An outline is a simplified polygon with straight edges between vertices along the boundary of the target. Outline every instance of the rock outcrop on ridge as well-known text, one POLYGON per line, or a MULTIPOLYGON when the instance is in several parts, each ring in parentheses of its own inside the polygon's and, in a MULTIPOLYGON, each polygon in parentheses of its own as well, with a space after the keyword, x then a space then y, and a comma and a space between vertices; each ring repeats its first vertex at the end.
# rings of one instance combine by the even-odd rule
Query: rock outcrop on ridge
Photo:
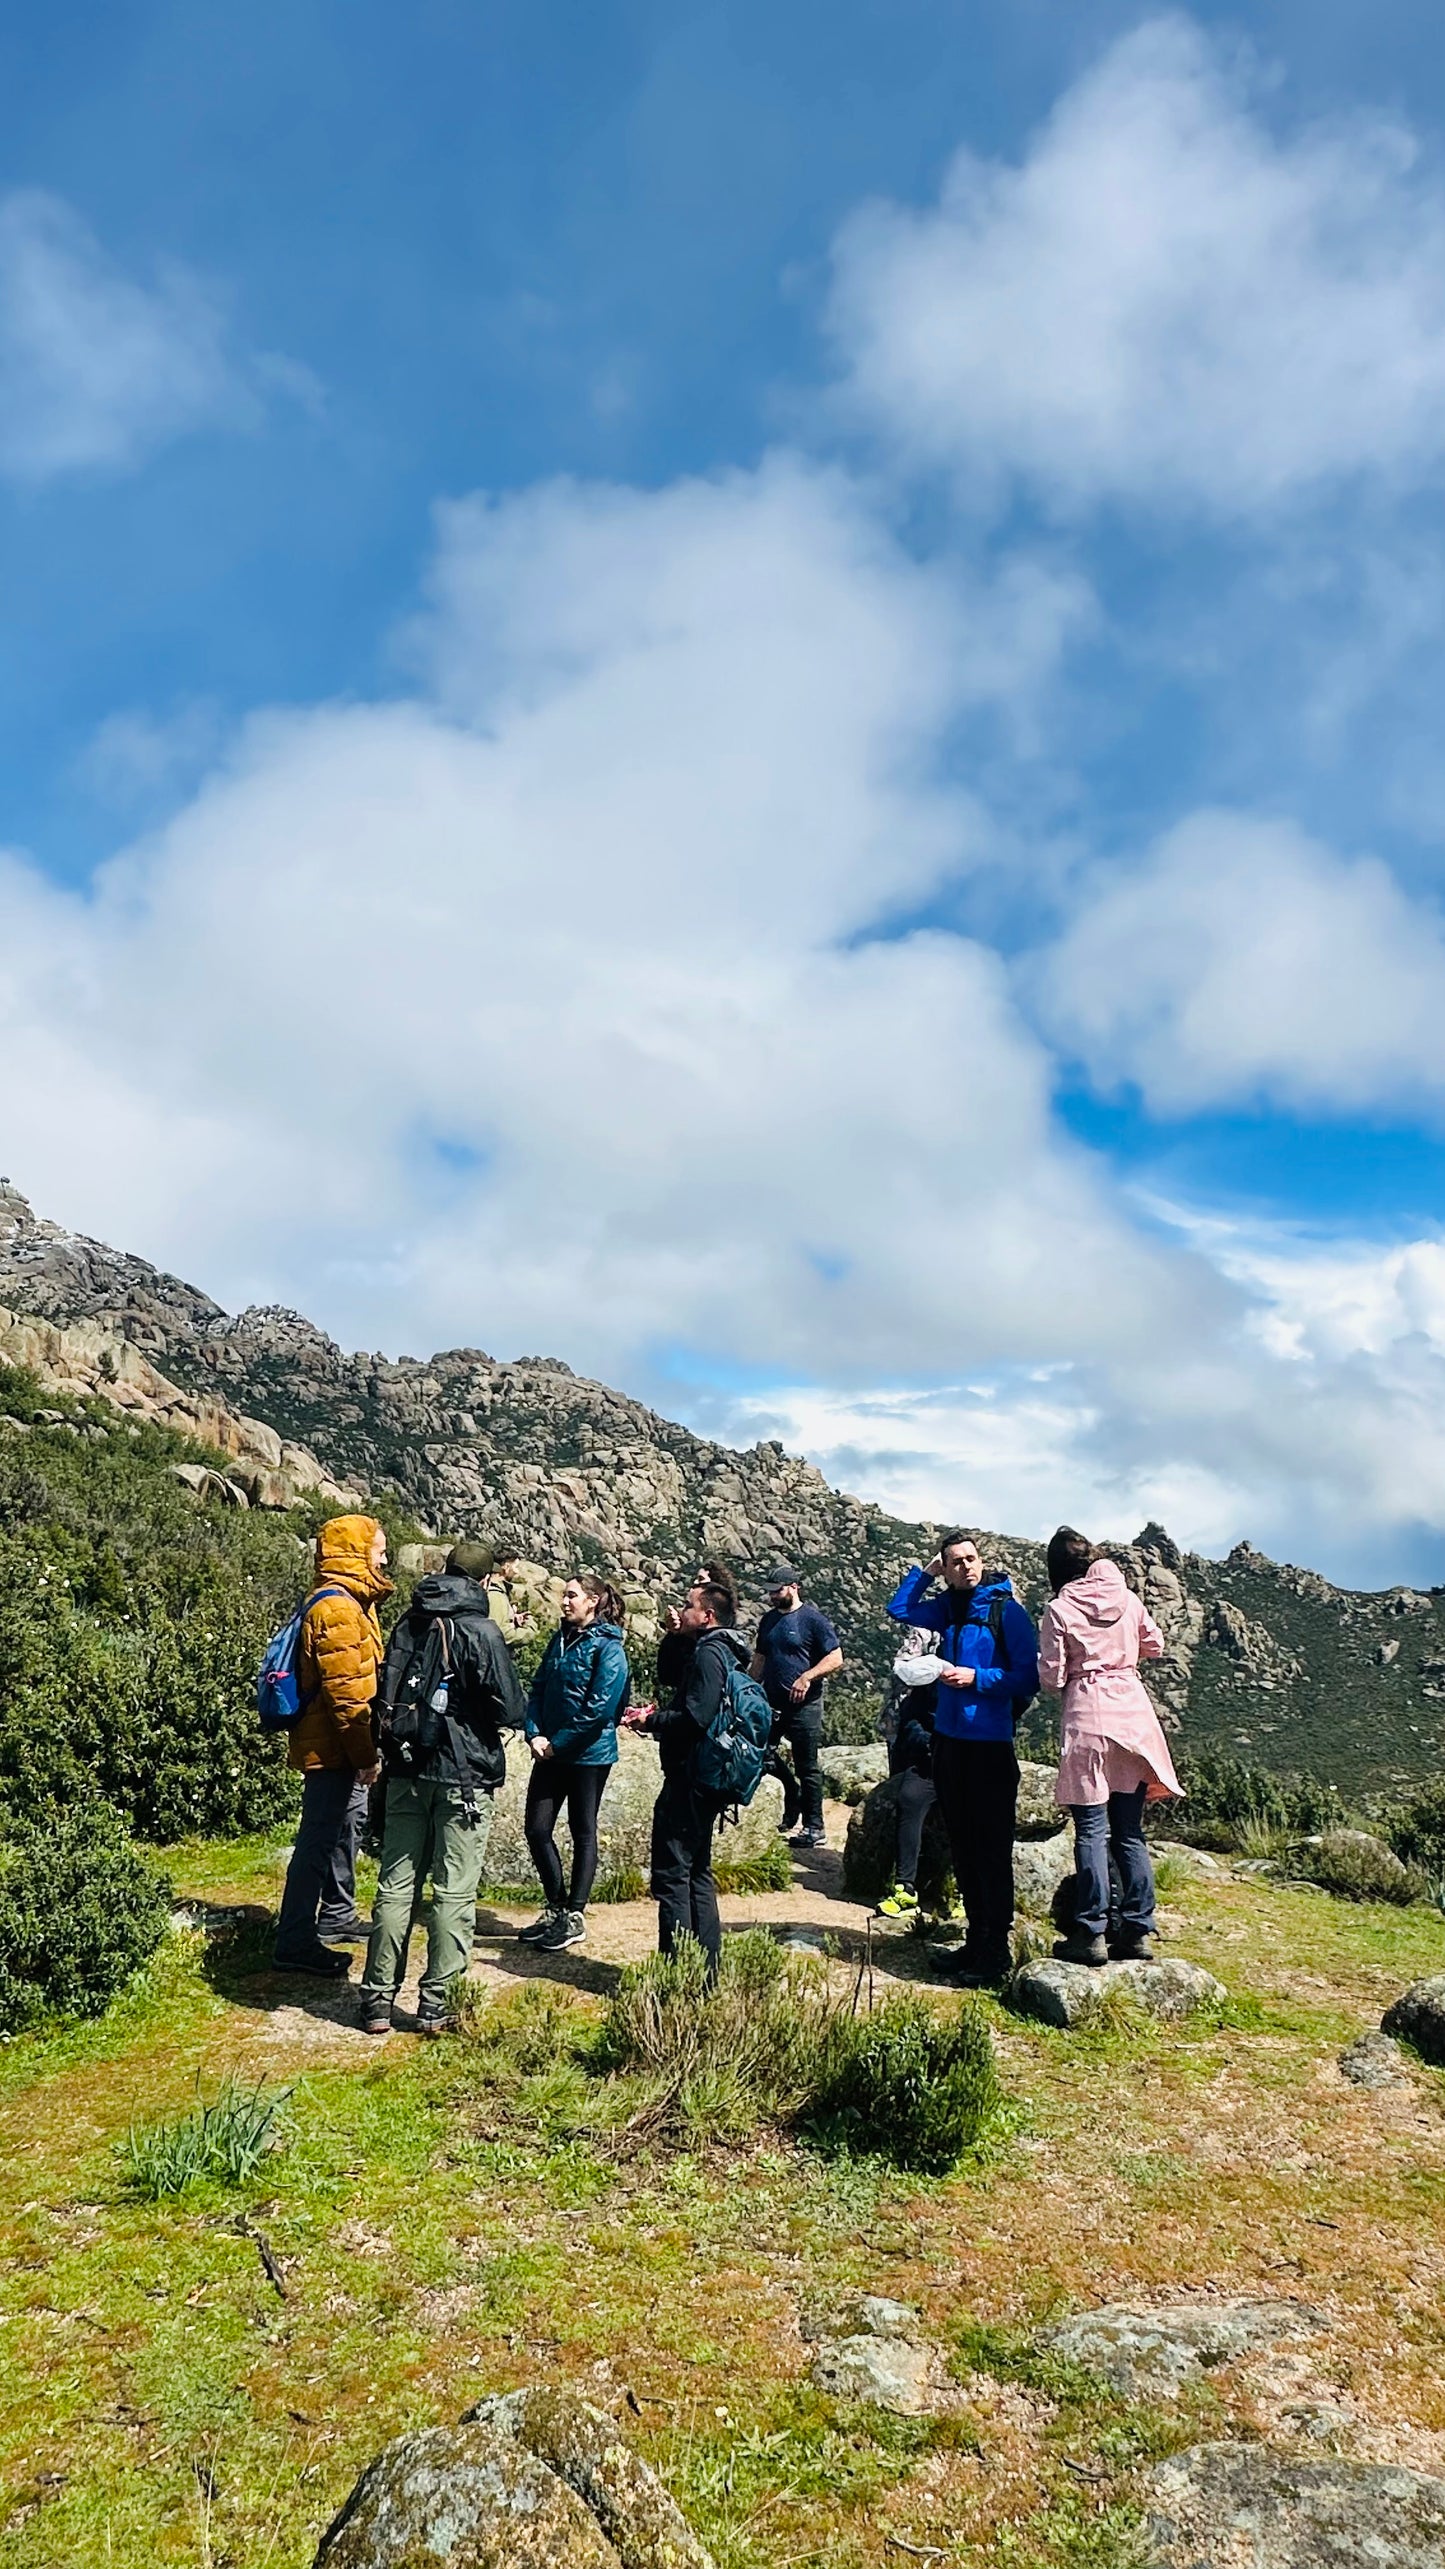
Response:
MULTIPOLYGON (((297 1465, 348 1491, 389 1491, 438 1533, 508 1533, 528 1559, 612 1568, 632 1587, 667 1596, 706 1553, 728 1557, 752 1591, 771 1557, 791 1558, 844 1631, 854 1678, 877 1685, 893 1653, 881 1606, 906 1564, 931 1552, 940 1527, 908 1523, 831 1487, 814 1466, 765 1441, 742 1453, 703 1438, 549 1356, 502 1361, 468 1347, 419 1358, 347 1352, 297 1312, 267 1306, 231 1316, 196 1286, 37 1217, 20 1194, 0 1180, 0 1306, 22 1323, 99 1333, 149 1366, 176 1398, 207 1405, 205 1436, 227 1450, 224 1417, 262 1429, 297 1465)), ((1347 1791, 1398 1794, 1438 1771, 1445 1734, 1445 1591, 1350 1592, 1239 1543, 1222 1563, 1185 1553, 1154 1523, 1111 1549, 1165 1631, 1169 1654, 1147 1677, 1183 1747, 1225 1749, 1263 1765, 1334 1779, 1347 1791)), ((1035 1613, 1046 1597, 1041 1544, 974 1528, 990 1561, 1007 1570, 1035 1613)), ((970 1520, 969 1491, 959 1489, 958 1521, 970 1520)))

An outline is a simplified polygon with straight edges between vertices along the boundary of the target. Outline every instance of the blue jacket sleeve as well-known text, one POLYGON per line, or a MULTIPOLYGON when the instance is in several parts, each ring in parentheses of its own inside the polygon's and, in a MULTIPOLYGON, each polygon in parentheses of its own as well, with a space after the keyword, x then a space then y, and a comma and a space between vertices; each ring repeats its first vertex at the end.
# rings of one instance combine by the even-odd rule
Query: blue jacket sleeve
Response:
POLYGON ((981 1696, 1024 1697, 1038 1692, 1039 1683, 1037 1630, 1025 1609, 1016 1600, 1010 1599, 1005 1603, 1003 1621, 1009 1665, 977 1668, 975 1676, 975 1691, 981 1696))
POLYGON ((907 1572, 885 1609, 890 1618, 914 1626, 935 1631, 941 1628, 940 1599, 927 1599, 924 1593, 932 1584, 927 1572, 922 1567, 914 1567, 907 1572))
POLYGON ((602 1637, 595 1648, 581 1702, 550 1734, 554 1756, 563 1761, 574 1758, 615 1726, 630 1683, 630 1669, 623 1644, 609 1635, 602 1637))
POLYGON ((550 1640, 529 1686, 524 1719, 524 1733, 529 1742, 541 1733, 541 1719, 554 1652, 553 1645, 550 1640))

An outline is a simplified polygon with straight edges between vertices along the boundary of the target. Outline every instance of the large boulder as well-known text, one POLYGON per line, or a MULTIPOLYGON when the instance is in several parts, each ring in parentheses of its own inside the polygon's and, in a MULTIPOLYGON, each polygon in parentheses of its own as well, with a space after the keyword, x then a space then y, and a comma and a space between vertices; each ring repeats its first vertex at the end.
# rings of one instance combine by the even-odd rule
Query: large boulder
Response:
POLYGON ((888 1775, 888 1750, 885 1743, 880 1741, 859 1745, 840 1745, 824 1747, 818 1755, 825 1793, 829 1798, 855 1805, 862 1802, 870 1791, 888 1775))
POLYGON ((1220 2301, 1154 2306, 1107 2305, 1047 2327, 1036 2340, 1042 2350, 1098 2373, 1121 2398, 1173 2398, 1203 2373, 1255 2350, 1320 2334, 1327 2324, 1321 2311, 1295 2301, 1220 2301))
POLYGON ((567 2391, 535 2388, 486 2399, 455 2426, 434 2428, 398 2440, 370 2465, 322 2540, 313 2569, 489 2569, 712 2569, 707 2555, 658 2479, 630 2449, 613 2419, 567 2391))
POLYGON ((1436 2063, 1445 2063, 1445 1974, 1418 1979, 1391 2005, 1382 2018, 1381 2030, 1385 2035, 1408 2041, 1426 2059, 1436 2063))
MULTIPOLYGON (((662 1780, 656 1747, 646 1737, 619 1732, 619 1760, 604 1791, 599 1814, 599 1881, 621 1872, 648 1873, 652 1814, 662 1780)), ((534 1875, 523 1824, 527 1783, 533 1759, 520 1738, 509 1741, 507 1781, 495 1796, 485 1869, 487 1881, 504 1886, 532 1884, 534 1875)), ((765 1777, 751 1805, 741 1813, 739 1824, 720 1833, 716 1852, 731 1863, 759 1854, 774 1841, 782 1816, 783 1792, 777 1780, 765 1777)), ((566 1840, 565 1818, 559 1832, 559 1843, 566 1840)))
POLYGON ((1025 1964, 1009 1981, 1004 1992, 1005 2003, 1016 2012, 1067 2030, 1085 2026, 1108 2015, 1111 1997, 1121 1997, 1128 2003, 1162 2019, 1177 2020, 1226 2000, 1225 1988, 1201 1967, 1180 1960, 1116 1962, 1097 1967, 1058 1960, 1043 1960, 1025 1964))
POLYGON ((1186 2449, 1155 2468, 1149 2488, 1148 2555, 1151 2569, 1363 2569, 1441 2569, 1445 2561, 1445 2483, 1407 2469, 1339 2460, 1302 2459, 1257 2445, 1215 2444, 1186 2449))
MULTIPOLYGON (((1015 1860, 1015 1893, 1020 1909, 1045 1912, 1057 1881, 1071 1868, 1070 1839, 1065 1830, 1066 1815, 1052 1798, 1056 1768, 1026 1762, 1022 1765, 1015 1860)), ((844 1852, 844 1881, 849 1897, 872 1905, 894 1881, 900 1778, 888 1777, 852 1812, 844 1852)), ((951 1904, 952 1880, 949 1851, 941 1817, 935 1804, 925 1817, 917 1886, 920 1900, 926 1908, 945 1909, 951 1904)))

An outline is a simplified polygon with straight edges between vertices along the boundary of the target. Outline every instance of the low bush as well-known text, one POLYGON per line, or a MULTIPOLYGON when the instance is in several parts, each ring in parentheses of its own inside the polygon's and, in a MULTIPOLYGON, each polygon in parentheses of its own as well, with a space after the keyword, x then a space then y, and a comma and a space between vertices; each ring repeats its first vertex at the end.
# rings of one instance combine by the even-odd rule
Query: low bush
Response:
POLYGON ((289 2088, 269 2088, 262 2080, 249 2087, 233 2076, 225 2080, 212 2103, 198 2102, 186 2116, 132 2127, 119 2147, 129 2190, 146 2200, 173 2199, 204 2183, 232 2187, 243 2184, 281 2140, 281 2116, 292 2092, 289 2088))
POLYGON ((0 1847, 0 2032, 15 2033, 50 2017, 97 2017, 153 1953, 168 1931, 170 1887, 130 1842, 120 1819, 105 1804, 90 1801, 50 1820, 14 1823, 0 1847))
POLYGON ((1406 1864, 1416 1866, 1433 1886, 1445 1884, 1445 1784, 1435 1784, 1422 1791, 1394 1815, 1388 1826, 1389 1840, 1395 1854, 1406 1864))
POLYGON ((673 1957, 651 1956, 624 1971, 605 2018, 595 2057, 603 2069, 637 2075, 646 2090, 638 2109, 647 2122, 698 2137, 737 2136, 763 2120, 791 2120, 809 2101, 818 2075, 824 2037, 836 2012, 823 1959, 787 1950, 761 1929, 725 1938, 719 1979, 709 1986, 703 1949, 688 1937, 673 1957))
POLYGON ((867 2018, 840 2017, 830 2031, 808 2118, 820 2137, 855 2154, 882 2154, 901 2167, 931 2174, 947 2173, 981 2138, 999 2113, 1001 2094, 987 2021, 980 2006, 968 2003, 943 2013, 914 1994, 895 1996, 867 2018))
POLYGON ((1270 1852, 1283 1840, 1342 1828, 1348 1814, 1335 1786, 1310 1778, 1278 1774, 1224 1754, 1205 1753, 1178 1761, 1186 1798, 1158 1815, 1152 1825, 1189 1843, 1219 1852, 1270 1852))
POLYGON ((1324 1833, 1318 1844, 1306 1851, 1303 1869, 1308 1877, 1336 1896, 1357 1901, 1382 1901, 1407 1906, 1422 1895, 1423 1883, 1383 1840, 1363 1831, 1340 1829, 1324 1833))

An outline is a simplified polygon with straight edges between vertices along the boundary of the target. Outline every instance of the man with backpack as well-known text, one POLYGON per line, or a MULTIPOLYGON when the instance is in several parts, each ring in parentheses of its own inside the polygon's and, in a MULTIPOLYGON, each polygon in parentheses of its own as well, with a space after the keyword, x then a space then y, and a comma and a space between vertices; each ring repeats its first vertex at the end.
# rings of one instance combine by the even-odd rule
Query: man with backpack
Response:
POLYGON ((799 1572, 782 1563, 769 1571, 765 1582, 770 1604, 757 1626, 751 1675, 762 1683, 773 1713, 770 1768, 784 1784, 784 1828, 796 1817, 802 1821, 790 1843, 801 1849, 824 1845, 822 1777, 819 1762, 825 1680, 844 1666, 836 1629, 820 1609, 803 1601, 799 1572), (785 1742, 792 1755, 792 1775, 776 1751, 785 1742))
POLYGON ((932 1782, 950 1846, 955 1882, 968 1919, 965 1945, 940 1969, 961 1986, 989 1986, 1004 1978, 1012 1966, 1013 1846, 1019 1777, 1014 1738, 1018 1718, 1038 1691, 1038 1634, 1003 1573, 987 1574, 975 1541, 960 1528, 946 1535, 933 1561, 908 1571, 886 1609, 891 1618, 931 1633, 941 1666, 935 1691, 932 1782))
POLYGON ((493 1795, 506 1774, 501 1728, 521 1726, 525 1703, 511 1657, 490 1615, 484 1582, 493 1565, 490 1550, 480 1543, 453 1546, 443 1574, 421 1578, 386 1650, 376 1708, 379 1747, 386 1771, 386 1810, 380 1876, 361 1992, 361 2028, 369 2034, 386 2034, 401 1981, 417 1902, 429 1873, 434 1892, 417 2018, 417 2032, 431 2037, 448 2029, 448 1987, 467 1970, 475 1930, 477 1893, 490 1832, 493 1795))
POLYGON ((748 1673, 751 1651, 737 1626, 738 1601, 731 1577, 709 1564, 708 1573, 692 1587, 659 1656, 659 1676, 672 1693, 670 1706, 637 1709, 623 1717, 628 1726, 643 1729, 657 1740, 664 1780, 654 1811, 651 1854, 651 1891, 659 1906, 659 1948, 665 1956, 673 1953, 681 1936, 692 1933, 706 1954, 709 1978, 716 1979, 721 1959, 721 1925, 712 1870, 713 1834, 725 1809, 751 1800, 762 1774, 771 1719, 765 1698, 748 1673))

